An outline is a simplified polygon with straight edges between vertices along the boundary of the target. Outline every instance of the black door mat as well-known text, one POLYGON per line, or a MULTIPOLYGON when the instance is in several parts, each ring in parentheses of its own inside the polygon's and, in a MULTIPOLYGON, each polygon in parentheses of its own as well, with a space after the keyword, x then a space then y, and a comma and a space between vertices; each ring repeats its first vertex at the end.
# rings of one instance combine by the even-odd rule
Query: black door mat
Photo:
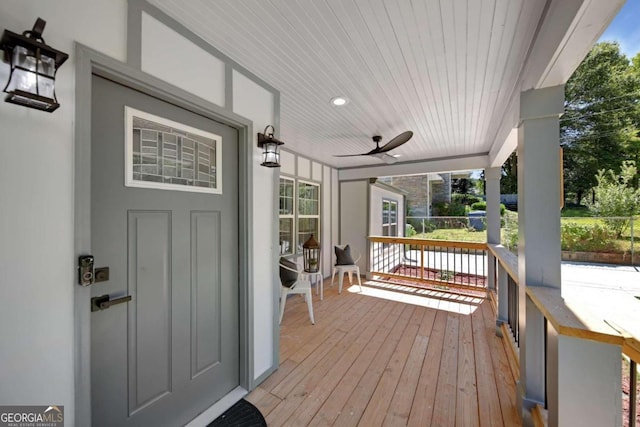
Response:
POLYGON ((267 424, 264 418, 258 409, 251 403, 243 399, 242 399, 208 425, 208 427, 267 427, 267 424))

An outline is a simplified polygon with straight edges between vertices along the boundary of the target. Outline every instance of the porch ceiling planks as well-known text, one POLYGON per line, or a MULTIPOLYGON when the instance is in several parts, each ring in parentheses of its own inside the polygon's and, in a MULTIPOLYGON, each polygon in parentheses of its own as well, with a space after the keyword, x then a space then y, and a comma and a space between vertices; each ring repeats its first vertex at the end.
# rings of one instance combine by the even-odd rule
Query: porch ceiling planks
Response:
POLYGON ((402 155, 400 161, 474 155, 489 152, 499 133, 510 102, 519 89, 523 68, 546 3, 542 0, 429 0, 417 1, 395 0, 271 0, 210 0, 149 0, 155 5, 219 50, 281 92, 280 136, 292 149, 336 167, 380 164, 380 160, 366 156, 335 158, 332 154, 358 154, 372 149, 371 135, 381 134, 385 141, 408 129, 416 133, 411 141, 393 152, 402 155), (347 96, 349 103, 340 109, 331 106, 329 100, 337 95, 347 96))
POLYGON ((470 315, 368 296, 345 289, 340 296, 335 288, 325 287, 325 297, 322 302, 314 295, 315 326, 309 323, 304 299, 295 297, 288 302, 281 328, 281 367, 247 397, 263 412, 270 426, 303 426, 408 425, 413 426, 436 425, 474 425, 509 426, 518 425, 515 384, 501 339, 495 336, 495 318, 488 299, 472 307, 470 315))

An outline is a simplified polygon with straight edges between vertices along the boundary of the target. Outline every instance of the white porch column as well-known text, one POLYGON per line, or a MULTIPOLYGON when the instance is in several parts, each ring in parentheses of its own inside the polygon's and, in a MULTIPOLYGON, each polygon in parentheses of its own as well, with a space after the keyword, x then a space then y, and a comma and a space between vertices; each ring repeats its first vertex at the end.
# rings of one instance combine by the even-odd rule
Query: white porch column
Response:
MULTIPOLYGON (((486 201, 487 243, 496 244, 501 243, 500 224, 501 226, 500 207, 500 189, 501 167, 485 168, 486 201)), ((495 257, 489 252, 488 259, 488 281, 489 289, 496 290, 496 272, 495 257)))
POLYGON ((518 131, 518 189, 519 241, 518 245, 520 364, 519 400, 522 405, 524 425, 530 425, 528 410, 536 403, 543 403, 546 395, 548 406, 548 422, 550 426, 579 425, 621 425, 621 404, 620 347, 587 340, 559 335, 550 324, 545 335, 545 318, 526 294, 526 287, 541 286, 561 289, 560 210, 560 183, 559 118, 563 111, 564 86, 522 92, 520 106, 520 125, 518 131))
POLYGON ((518 213, 519 227, 518 260, 519 289, 520 381, 519 385, 524 415, 535 403, 545 403, 545 348, 544 317, 527 297, 525 286, 544 286, 557 288, 561 287, 560 258, 560 197, 559 118, 563 111, 564 85, 521 93, 520 105, 520 125, 518 129, 518 213))

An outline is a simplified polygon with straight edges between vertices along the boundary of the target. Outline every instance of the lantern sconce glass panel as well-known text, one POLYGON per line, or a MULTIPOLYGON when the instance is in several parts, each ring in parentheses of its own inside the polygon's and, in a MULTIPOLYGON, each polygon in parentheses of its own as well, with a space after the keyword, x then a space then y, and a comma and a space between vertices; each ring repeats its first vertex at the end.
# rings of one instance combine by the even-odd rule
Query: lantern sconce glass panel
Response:
POLYGON ((320 251, 320 246, 314 238, 313 233, 309 238, 303 245, 303 253, 304 271, 307 272, 314 273, 319 271, 320 251))
POLYGON ((5 101, 11 103, 20 105, 44 111, 52 112, 57 109, 60 105, 57 101, 55 93, 55 75, 60 66, 68 59, 68 55, 45 44, 42 33, 47 22, 38 17, 31 31, 27 30, 20 35, 5 29, 0 44, 4 52, 4 62, 9 63, 10 67, 9 79, 4 89, 7 94, 5 101))
POLYGON ((274 137, 274 127, 268 124, 265 128, 263 133, 258 133, 258 147, 263 149, 261 166, 273 168, 276 167, 280 167, 280 157, 279 146, 285 143, 274 137))

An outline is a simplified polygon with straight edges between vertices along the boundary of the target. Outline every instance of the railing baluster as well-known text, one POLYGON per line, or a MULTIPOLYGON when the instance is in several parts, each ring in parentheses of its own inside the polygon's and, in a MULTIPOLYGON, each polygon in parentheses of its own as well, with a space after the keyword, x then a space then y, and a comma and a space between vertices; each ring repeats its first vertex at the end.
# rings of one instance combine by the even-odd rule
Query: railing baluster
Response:
POLYGON ((422 243, 420 246, 420 271, 420 279, 424 280, 424 271, 425 267, 424 260, 425 247, 422 243))
MULTIPOLYGON (((406 277, 416 281, 429 283, 434 286, 486 287, 486 278, 479 275, 481 270, 478 266, 479 256, 486 257, 486 245, 479 243, 457 242, 443 242, 435 240, 394 237, 375 237, 371 236, 369 245, 371 265, 371 273, 386 274, 398 277, 406 277), (473 263, 469 258, 474 256, 473 263)), ((487 270, 483 267, 482 271, 487 270)))
POLYGON ((629 384, 630 388, 629 397, 629 426, 636 426, 638 397, 637 396, 637 363, 632 358, 630 361, 630 375, 629 384))

